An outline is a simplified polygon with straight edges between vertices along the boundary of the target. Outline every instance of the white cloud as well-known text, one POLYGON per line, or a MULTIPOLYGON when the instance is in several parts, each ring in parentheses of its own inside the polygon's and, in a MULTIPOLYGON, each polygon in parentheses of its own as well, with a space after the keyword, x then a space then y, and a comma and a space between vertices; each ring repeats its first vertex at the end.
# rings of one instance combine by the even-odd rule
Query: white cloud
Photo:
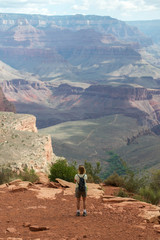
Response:
POLYGON ((75 10, 81 10, 85 11, 89 10, 90 6, 89 0, 83 0, 82 3, 73 5, 72 8, 75 10))
POLYGON ((98 0, 100 1, 94 0, 0 0, 0 12, 19 13, 34 14, 32 13, 38 14, 49 15, 58 14, 56 15, 71 14, 89 14, 102 15, 106 15, 120 19, 127 19, 127 15, 131 19, 138 18, 143 19, 143 14, 145 18, 152 19, 160 16, 160 0, 102 0, 98 0))
POLYGON ((8 9, 16 6, 17 7, 25 6, 24 7, 31 5, 35 5, 38 8, 42 6, 45 6, 46 8, 52 5, 58 5, 65 4, 69 3, 67 4, 72 4, 76 1, 74 0, 0 0, 0 7, 3 8, 8 8, 8 9))
MULTIPOLYGON (((119 9, 120 11, 127 10, 135 12, 136 11, 142 11, 140 12, 147 11, 155 10, 158 8, 152 3, 147 3, 146 1, 142 0, 110 0, 101 0, 99 3, 99 7, 102 11, 102 9, 111 10, 119 9)), ((98 8, 98 3, 97 6, 98 8)))

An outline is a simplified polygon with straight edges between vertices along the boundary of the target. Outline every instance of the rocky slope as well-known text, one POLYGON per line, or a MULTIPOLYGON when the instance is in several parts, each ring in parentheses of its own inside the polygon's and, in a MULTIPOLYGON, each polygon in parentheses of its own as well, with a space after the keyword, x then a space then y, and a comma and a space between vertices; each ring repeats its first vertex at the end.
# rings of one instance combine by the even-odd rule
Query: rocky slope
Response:
POLYGON ((45 136, 38 133, 35 123, 36 119, 34 116, 17 114, 5 112, 0 112, 0 153, 1 151, 0 158, 0 165, 5 166, 10 165, 13 169, 17 170, 18 169, 22 169, 26 166, 30 168, 32 167, 37 171, 47 171, 48 167, 56 158, 55 154, 53 153, 51 139, 49 135, 45 136))
POLYGON ((13 104, 7 100, 0 86, 0 111, 13 112, 15 112, 15 108, 13 104))

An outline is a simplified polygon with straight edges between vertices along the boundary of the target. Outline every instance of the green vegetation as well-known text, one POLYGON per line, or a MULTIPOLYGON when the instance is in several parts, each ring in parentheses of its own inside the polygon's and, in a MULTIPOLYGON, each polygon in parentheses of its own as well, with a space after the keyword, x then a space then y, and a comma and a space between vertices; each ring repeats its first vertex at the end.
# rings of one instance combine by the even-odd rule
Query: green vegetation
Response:
POLYGON ((156 170, 150 173, 145 172, 140 174, 141 173, 137 174, 130 169, 129 168, 124 176, 120 176, 119 174, 115 172, 104 181, 105 184, 114 186, 121 187, 120 191, 118 192, 117 196, 125 197, 127 196, 134 195, 133 197, 139 200, 149 202, 147 203, 158 204, 160 201, 160 170, 156 170))
POLYGON ((150 187, 152 186, 146 186, 142 188, 141 188, 139 192, 139 195, 143 197, 143 200, 149 203, 156 204, 158 204, 160 201, 160 190, 156 191, 155 190, 150 187))
POLYGON ((99 176, 98 177, 99 172, 100 174, 101 168, 100 162, 96 162, 96 167, 93 167, 92 164, 86 161, 84 163, 84 167, 85 167, 88 179, 88 182, 92 182, 97 183, 101 182, 101 180, 99 176))
POLYGON ((104 180, 105 179, 111 175, 115 172, 119 175, 124 175, 126 173, 127 169, 126 164, 118 155, 111 151, 109 151, 108 154, 109 154, 109 158, 105 161, 108 163, 107 168, 107 170, 104 170, 103 174, 101 174, 101 176, 104 180))
POLYGON ((50 171, 49 178, 51 181, 55 181, 56 178, 60 178, 67 181, 72 182, 74 181, 74 177, 77 172, 76 165, 76 163, 69 164, 67 161, 68 160, 63 159, 65 160, 57 160, 56 163, 52 164, 50 168, 50 171))
POLYGON ((0 172, 0 184, 7 183, 8 183, 13 180, 17 178, 17 174, 15 172, 14 173, 10 167, 4 168, 6 167, 1 167, 0 172))
POLYGON ((28 181, 33 183, 34 182, 38 181, 39 178, 36 174, 34 170, 35 169, 30 168, 32 169, 28 169, 26 166, 23 170, 23 172, 22 170, 18 176, 18 177, 24 181, 28 181))
POLYGON ((119 197, 129 197, 129 193, 128 195, 127 192, 123 189, 121 187, 119 191, 116 195, 119 197))
MULTIPOLYGON (((57 163, 52 164, 50 168, 50 172, 49 177, 51 181, 55 181, 56 178, 60 178, 67 181, 73 182, 75 174, 77 174, 78 169, 77 164, 76 162, 70 163, 68 163, 66 159, 62 160, 60 159, 55 162, 57 163)), ((101 167, 99 162, 97 162, 95 167, 92 166, 92 164, 86 161, 84 163, 84 167, 85 167, 88 179, 87 182, 90 182, 99 183, 101 180, 98 176, 101 170, 101 167)))
POLYGON ((36 182, 38 179, 38 177, 33 169, 29 169, 26 167, 25 167, 22 172, 21 170, 18 174, 15 170, 14 172, 10 166, 6 167, 1 167, 0 172, 0 184, 6 183, 10 183, 9 182, 14 180, 18 178, 21 179, 23 180, 21 181, 25 181, 36 182))
POLYGON ((120 187, 124 185, 124 178, 121 176, 120 176, 115 172, 111 175, 104 181, 105 185, 116 186, 116 187, 120 187))

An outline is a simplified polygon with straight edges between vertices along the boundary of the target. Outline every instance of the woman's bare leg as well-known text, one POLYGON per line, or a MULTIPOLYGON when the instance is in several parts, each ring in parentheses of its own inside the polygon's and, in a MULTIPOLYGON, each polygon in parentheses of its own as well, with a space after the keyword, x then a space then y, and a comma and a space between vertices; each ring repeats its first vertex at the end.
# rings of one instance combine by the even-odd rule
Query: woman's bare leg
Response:
POLYGON ((86 210, 86 197, 83 197, 83 209, 86 210))
POLYGON ((80 210, 80 198, 77 198, 77 210, 80 210))

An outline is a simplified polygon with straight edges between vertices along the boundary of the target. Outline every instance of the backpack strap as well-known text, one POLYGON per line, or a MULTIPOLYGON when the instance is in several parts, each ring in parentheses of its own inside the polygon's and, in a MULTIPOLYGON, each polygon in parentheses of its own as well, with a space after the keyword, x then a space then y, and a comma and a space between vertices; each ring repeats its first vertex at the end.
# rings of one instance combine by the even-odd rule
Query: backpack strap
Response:
MULTIPOLYGON (((80 174, 77 174, 79 178, 82 178, 78 175, 80 174)), ((85 174, 81 177, 84 178, 85 174)))

